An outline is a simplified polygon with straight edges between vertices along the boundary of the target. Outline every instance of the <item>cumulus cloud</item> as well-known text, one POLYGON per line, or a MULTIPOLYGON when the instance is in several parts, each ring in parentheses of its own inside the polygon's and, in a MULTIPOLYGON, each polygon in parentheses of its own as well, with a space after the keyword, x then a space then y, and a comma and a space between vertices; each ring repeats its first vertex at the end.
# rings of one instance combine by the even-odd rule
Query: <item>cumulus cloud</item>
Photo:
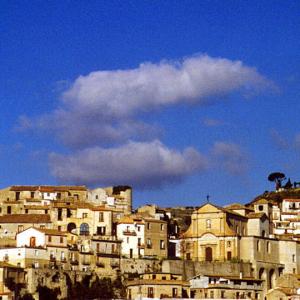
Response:
POLYGON ((82 110, 91 111, 97 111, 109 116, 125 116, 130 115, 136 112, 151 109, 157 107, 169 105, 173 105, 180 102, 193 102, 206 103, 208 97, 220 94, 225 94, 240 89, 252 90, 270 83, 254 69, 244 65, 241 61, 233 61, 221 58, 213 58, 206 55, 201 55, 186 58, 181 61, 163 61, 157 64, 151 63, 142 63, 138 68, 127 70, 97 71, 84 76, 77 78, 71 88, 64 93, 63 97, 65 105, 75 108, 81 107, 82 110))
POLYGON ((101 185, 126 183, 140 188, 151 187, 158 187, 171 182, 179 182, 188 176, 205 169, 207 162, 206 158, 201 154, 192 148, 186 148, 182 152, 168 148, 159 141, 156 140, 151 142, 129 142, 124 145, 114 148, 107 149, 99 147, 88 148, 69 155, 64 155, 53 153, 50 156, 50 166, 53 175, 63 182, 77 183, 91 185, 101 185))
POLYGON ((179 103, 193 103, 204 104, 215 101, 214 96, 239 90, 248 91, 271 85, 269 81, 260 74, 253 68, 246 66, 240 61, 233 61, 222 58, 213 58, 206 55, 187 57, 179 61, 162 61, 156 64, 152 63, 142 63, 136 69, 99 71, 93 72, 85 76, 79 76, 62 95, 62 100, 59 108, 42 117, 31 120, 24 116, 20 118, 18 129, 41 129, 51 131, 66 145, 77 148, 91 147, 97 145, 106 146, 110 143, 124 142, 129 139, 138 140, 152 139, 157 137, 158 127, 151 124, 144 124, 140 119, 140 114, 163 107, 175 105, 179 103))
MULTIPOLYGON (((187 176, 203 170, 206 160, 202 155, 192 148, 188 148, 181 152, 167 147, 158 141, 162 129, 157 124, 145 123, 145 114, 166 107, 186 103, 202 105, 215 102, 218 95, 225 95, 238 91, 248 94, 273 85, 255 69, 244 64, 240 61, 234 61, 222 58, 213 58, 207 55, 198 55, 175 61, 162 61, 158 63, 145 62, 133 69, 121 70, 99 70, 86 75, 80 76, 67 86, 61 97, 61 101, 56 110, 37 118, 20 117, 18 130, 45 130, 49 136, 56 136, 71 150, 69 155, 54 153, 50 155, 50 167, 53 175, 63 182, 86 184, 130 184, 141 187, 151 187, 182 180, 187 176)), ((239 173, 243 167, 243 154, 233 145, 218 143, 214 146, 214 155, 225 169, 232 173, 239 173)), ((218 121, 206 120, 206 126, 218 126, 218 121)), ((218 101, 223 101, 220 96, 218 101)))
POLYGON ((215 163, 216 164, 232 175, 239 175, 243 174, 247 171, 248 167, 248 158, 245 152, 241 148, 240 146, 234 143, 220 142, 215 142, 212 149, 212 157, 215 163))

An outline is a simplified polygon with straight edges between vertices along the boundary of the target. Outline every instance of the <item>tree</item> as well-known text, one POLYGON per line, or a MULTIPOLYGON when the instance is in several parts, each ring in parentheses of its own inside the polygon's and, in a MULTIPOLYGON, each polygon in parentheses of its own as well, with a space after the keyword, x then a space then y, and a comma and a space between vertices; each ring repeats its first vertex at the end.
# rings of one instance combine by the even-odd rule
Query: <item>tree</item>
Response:
POLYGON ((276 186, 276 190, 279 190, 277 189, 281 188, 282 181, 286 179, 285 174, 280 172, 274 172, 270 174, 269 173, 268 180, 270 180, 268 181, 275 182, 276 186))

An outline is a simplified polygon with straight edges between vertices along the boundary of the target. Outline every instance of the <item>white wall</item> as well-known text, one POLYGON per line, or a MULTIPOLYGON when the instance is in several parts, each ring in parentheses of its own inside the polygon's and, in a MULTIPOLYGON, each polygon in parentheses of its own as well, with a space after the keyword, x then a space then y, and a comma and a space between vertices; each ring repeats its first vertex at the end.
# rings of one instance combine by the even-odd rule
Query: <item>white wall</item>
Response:
POLYGON ((17 247, 28 246, 30 246, 30 239, 31 237, 35 237, 36 239, 35 243, 36 247, 40 246, 45 247, 45 241, 46 243, 45 234, 33 228, 30 228, 26 230, 17 234, 16 238, 17 242, 17 247))

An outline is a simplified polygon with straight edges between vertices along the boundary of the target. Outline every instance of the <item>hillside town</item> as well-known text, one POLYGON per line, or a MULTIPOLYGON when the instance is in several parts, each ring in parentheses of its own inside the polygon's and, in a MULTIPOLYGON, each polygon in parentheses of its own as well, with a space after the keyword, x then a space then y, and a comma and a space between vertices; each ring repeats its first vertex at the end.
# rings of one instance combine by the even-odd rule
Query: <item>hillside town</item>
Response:
POLYGON ((278 186, 278 180, 275 192, 266 192, 247 204, 235 203, 222 207, 208 199, 200 201, 198 207, 175 207, 165 208, 152 204, 133 209, 132 204, 132 188, 128 186, 119 186, 91 189, 84 186, 10 186, 0 191, 0 300, 23 299, 93 299, 116 298, 120 299, 173 298, 218 299, 300 299, 300 190, 298 186, 278 186))

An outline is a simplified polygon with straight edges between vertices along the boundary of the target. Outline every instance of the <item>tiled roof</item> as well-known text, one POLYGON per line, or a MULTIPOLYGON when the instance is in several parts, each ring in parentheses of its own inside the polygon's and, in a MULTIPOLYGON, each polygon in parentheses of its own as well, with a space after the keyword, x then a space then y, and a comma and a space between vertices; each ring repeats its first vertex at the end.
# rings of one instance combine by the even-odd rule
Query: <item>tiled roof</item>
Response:
POLYGON ((0 216, 0 223, 32 223, 30 224, 39 223, 51 223, 50 216, 51 215, 45 214, 13 214, 11 215, 6 215, 0 216))
POLYGON ((290 202, 300 202, 300 199, 283 199, 283 201, 290 202))
POLYGON ((46 234, 47 235, 63 236, 66 236, 67 234, 67 232, 60 231, 55 229, 48 229, 34 228, 46 234))
POLYGON ((129 216, 125 216, 121 218, 118 222, 118 224, 134 224, 134 223, 133 219, 129 216))
POLYGON ((11 186, 10 189, 10 191, 34 191, 38 190, 39 186, 11 186))
POLYGON ((24 205, 24 208, 27 209, 35 209, 37 210, 50 209, 50 205, 24 205))
POLYGON ((42 192, 61 192, 73 190, 74 191, 87 191, 87 188, 84 186, 40 186, 39 189, 42 192))
POLYGON ((260 212, 256 213, 252 212, 248 214, 247 213, 247 217, 251 219, 255 219, 259 218, 259 219, 263 217, 263 216, 267 217, 265 213, 264 212, 260 212))
POLYGON ((12 191, 36 191, 38 190, 42 192, 57 192, 62 191, 60 192, 73 190, 78 191, 87 191, 87 188, 84 186, 11 186, 10 189, 12 191))
POLYGON ((239 203, 235 203, 231 204, 224 207, 231 210, 239 210, 243 209, 251 211, 253 211, 253 209, 245 206, 246 205, 243 205, 239 203))

